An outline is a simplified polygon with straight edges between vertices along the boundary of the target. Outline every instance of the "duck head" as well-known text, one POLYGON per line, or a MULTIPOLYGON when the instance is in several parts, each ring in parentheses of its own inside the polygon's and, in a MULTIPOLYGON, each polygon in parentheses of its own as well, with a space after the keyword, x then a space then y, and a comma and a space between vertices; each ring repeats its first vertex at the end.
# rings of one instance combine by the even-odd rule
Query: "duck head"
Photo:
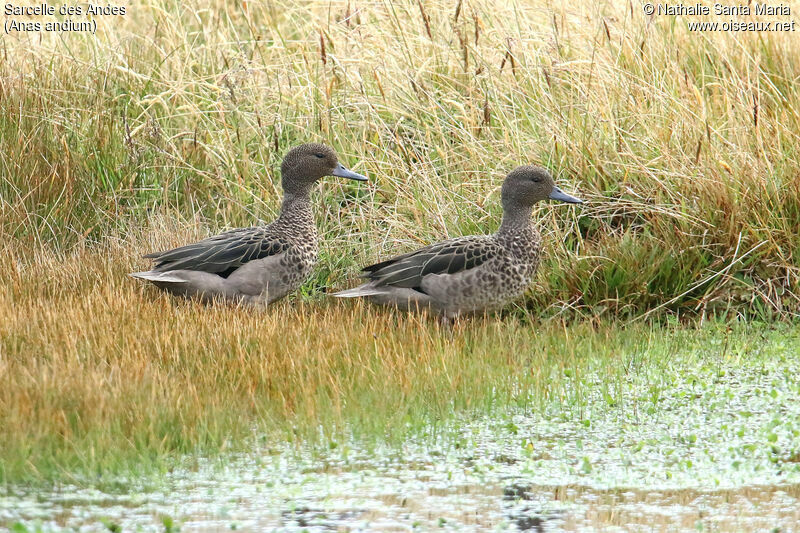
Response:
POLYGON ((338 162, 337 154, 329 147, 323 144, 315 143, 309 143, 292 148, 285 156, 281 166, 282 186, 285 193, 297 194, 307 192, 313 183, 326 176, 336 176, 359 181, 367 181, 366 177, 348 169, 338 162))
POLYGON ((582 204, 583 201, 560 190, 556 185, 550 173, 543 167, 527 165, 518 167, 508 174, 503 183, 501 195, 504 209, 517 208, 529 208, 539 201, 550 199, 568 203, 582 204))

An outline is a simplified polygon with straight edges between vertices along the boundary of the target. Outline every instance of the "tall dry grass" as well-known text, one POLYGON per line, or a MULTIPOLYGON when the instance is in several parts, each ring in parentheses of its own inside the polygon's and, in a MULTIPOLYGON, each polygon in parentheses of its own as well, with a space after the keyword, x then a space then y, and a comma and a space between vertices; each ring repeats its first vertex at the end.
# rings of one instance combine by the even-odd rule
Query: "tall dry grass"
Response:
POLYGON ((771 317, 797 312, 798 142, 798 85, 800 59, 794 34, 689 33, 682 19, 644 17, 636 3, 610 2, 461 2, 189 2, 149 1, 130 6, 127 16, 99 21, 99 35, 15 34, 4 39, 0 99, 0 183, 3 238, 16 242, 14 255, 42 248, 66 250, 83 239, 101 243, 112 230, 147 227, 154 212, 207 232, 273 218, 280 201, 278 162, 290 145, 315 139, 331 143, 348 163, 373 177, 370 186, 326 182, 316 196, 325 242, 321 265, 306 291, 347 283, 357 265, 448 235, 492 231, 500 215, 497 191, 503 174, 519 163, 536 162, 552 168, 562 186, 590 201, 583 209, 546 205, 536 212, 547 235, 548 256, 526 306, 539 312, 625 315, 729 309, 771 317))

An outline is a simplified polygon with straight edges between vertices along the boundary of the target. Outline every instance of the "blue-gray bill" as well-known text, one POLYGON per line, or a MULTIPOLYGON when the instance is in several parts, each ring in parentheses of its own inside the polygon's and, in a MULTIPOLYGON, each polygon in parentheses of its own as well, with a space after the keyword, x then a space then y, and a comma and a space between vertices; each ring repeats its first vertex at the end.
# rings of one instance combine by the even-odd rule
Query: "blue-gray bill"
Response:
POLYGON ((354 172, 339 164, 335 170, 332 173, 333 176, 341 177, 350 179, 358 181, 368 181, 367 177, 360 174, 354 172))
POLYGON ((555 200, 563 202, 570 203, 582 204, 583 201, 575 197, 565 193, 557 187, 553 187, 553 189, 548 198, 555 200))

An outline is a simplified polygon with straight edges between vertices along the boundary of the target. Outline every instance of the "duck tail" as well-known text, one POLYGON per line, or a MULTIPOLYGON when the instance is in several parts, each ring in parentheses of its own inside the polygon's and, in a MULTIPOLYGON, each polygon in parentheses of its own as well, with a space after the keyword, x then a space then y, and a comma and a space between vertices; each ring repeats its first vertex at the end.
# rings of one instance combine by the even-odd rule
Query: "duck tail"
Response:
POLYGON ((369 284, 365 284, 354 288, 333 293, 331 296, 342 298, 348 298, 372 296, 383 294, 385 293, 385 289, 373 286, 369 284))
POLYGON ((128 275, 134 278, 141 279, 153 282, 166 283, 187 283, 188 281, 168 272, 145 271, 143 272, 135 272, 128 275))

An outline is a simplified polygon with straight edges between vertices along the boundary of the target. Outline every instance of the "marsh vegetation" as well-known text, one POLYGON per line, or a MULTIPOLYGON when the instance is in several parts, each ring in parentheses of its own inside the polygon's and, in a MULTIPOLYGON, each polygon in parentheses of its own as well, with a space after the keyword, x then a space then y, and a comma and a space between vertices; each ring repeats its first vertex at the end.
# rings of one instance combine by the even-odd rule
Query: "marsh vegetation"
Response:
MULTIPOLYGON (((720 480, 738 480, 728 489, 797 481, 798 428, 786 422, 797 387, 796 334, 789 328, 798 311, 800 107, 800 55, 792 34, 689 33, 680 19, 644 16, 633 3, 580 1, 558 6, 545 2, 434 1, 182 2, 145 0, 129 7, 125 16, 98 20, 98 35, 37 33, 4 35, 0 63, 0 370, 0 476, 10 506, 21 488, 57 482, 109 490, 121 479, 158 479, 196 457, 212 465, 220 453, 318 453, 353 446, 370 450, 426 438, 456 447, 458 428, 489 417, 520 427, 556 418, 565 426, 562 441, 598 445, 597 455, 575 452, 558 464, 601 473, 607 436, 590 432, 609 415, 619 430, 662 416, 665 397, 686 422, 705 420, 726 402, 755 401, 739 438, 751 453, 694 475, 697 456, 684 456, 667 470, 694 490, 722 490, 688 482, 714 471, 720 480), (448 331, 427 317, 326 300, 325 292, 352 285, 359 266, 445 237, 494 231, 500 219, 499 185, 506 172, 520 163, 540 163, 588 203, 581 208, 541 205, 535 211, 547 247, 538 278, 524 299, 500 314, 459 323, 448 331), (173 300, 125 277, 147 265, 139 255, 275 217, 280 203, 279 161, 289 147, 309 140, 330 143, 349 167, 372 178, 366 187, 329 180, 314 191, 315 215, 323 241, 319 265, 300 292, 264 312, 173 300), (705 401, 726 389, 731 394, 712 406, 705 401), (741 387, 723 384, 742 371, 741 387), (683 373, 700 369, 690 386, 683 373)), ((535 449, 553 435, 532 431, 519 436, 486 421, 495 439, 522 455, 527 437, 535 449)), ((618 449, 636 458, 669 487, 664 468, 623 437, 618 449)), ((656 432, 682 449, 699 429, 656 432)), ((665 443, 642 436, 643 449, 668 450, 665 443)), ((532 474, 516 472, 515 484, 529 485, 532 474)), ((500 495, 507 485, 498 481, 486 494, 500 495)), ((733 438, 716 425, 718 443, 733 438)))

